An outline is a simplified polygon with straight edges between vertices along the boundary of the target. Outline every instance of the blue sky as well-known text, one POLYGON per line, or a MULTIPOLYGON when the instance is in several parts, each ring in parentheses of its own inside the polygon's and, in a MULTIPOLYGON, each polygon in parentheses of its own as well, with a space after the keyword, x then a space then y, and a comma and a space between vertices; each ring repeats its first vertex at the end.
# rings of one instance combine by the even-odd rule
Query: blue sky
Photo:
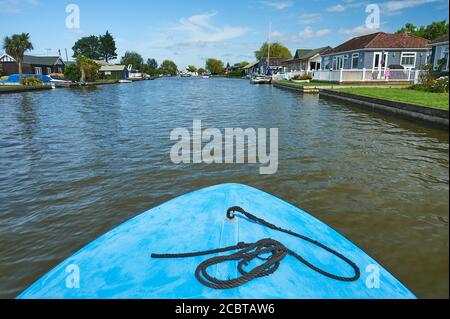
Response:
POLYGON ((448 0, 387 0, 379 2, 355 0, 264 0, 217 1, 207 0, 182 1, 167 0, 163 1, 131 0, 127 1, 85 0, 62 1, 58 0, 0 0, 0 38, 14 33, 29 32, 35 49, 32 53, 38 55, 54 54, 67 48, 70 56, 73 43, 81 37, 93 34, 97 35, 109 30, 116 39, 119 56, 127 50, 137 51, 146 59, 150 57, 156 58, 158 62, 167 59, 174 60, 182 69, 191 63, 202 67, 207 57, 218 58, 231 63, 254 60, 253 53, 268 37, 270 20, 272 24, 272 39, 283 43, 293 51, 297 48, 314 48, 328 45, 335 46, 353 36, 379 31, 366 28, 366 6, 372 2, 379 6, 381 15, 380 31, 394 32, 406 23, 411 22, 417 25, 424 25, 434 21, 448 19, 448 0), (70 4, 76 4, 80 9, 80 29, 70 29, 66 27, 66 7, 70 4))

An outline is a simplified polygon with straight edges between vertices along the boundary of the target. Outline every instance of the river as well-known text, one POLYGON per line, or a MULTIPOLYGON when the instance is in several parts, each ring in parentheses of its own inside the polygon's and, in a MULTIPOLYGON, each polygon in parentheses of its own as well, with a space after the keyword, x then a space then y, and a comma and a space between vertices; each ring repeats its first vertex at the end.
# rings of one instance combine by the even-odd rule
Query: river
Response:
POLYGON ((252 86, 245 80, 164 78, 151 81, 77 89, 62 89, 0 96, 0 298, 14 297, 53 267, 90 242, 124 221, 169 199, 200 188, 226 182, 244 183, 269 192, 307 211, 339 231, 382 264, 418 296, 428 298, 449 296, 449 136, 447 132, 323 99, 315 95, 300 95, 268 86, 252 86), (169 152, 174 143, 170 138, 170 132, 177 127, 192 128, 193 119, 202 120, 203 127, 228 128, 279 128, 279 169, 275 175, 260 175, 256 164, 172 164, 169 152))

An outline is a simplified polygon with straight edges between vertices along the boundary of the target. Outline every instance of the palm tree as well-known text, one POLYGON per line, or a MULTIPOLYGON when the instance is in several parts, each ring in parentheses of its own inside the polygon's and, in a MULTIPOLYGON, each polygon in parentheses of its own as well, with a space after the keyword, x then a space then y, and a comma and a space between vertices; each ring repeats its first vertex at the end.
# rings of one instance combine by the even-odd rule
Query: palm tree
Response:
POLYGON ((10 37, 5 37, 4 39, 3 48, 5 49, 6 53, 13 57, 18 63, 19 75, 20 83, 22 83, 22 64, 25 52, 33 49, 33 45, 29 40, 30 37, 28 33, 24 33, 20 34, 15 34, 10 37))

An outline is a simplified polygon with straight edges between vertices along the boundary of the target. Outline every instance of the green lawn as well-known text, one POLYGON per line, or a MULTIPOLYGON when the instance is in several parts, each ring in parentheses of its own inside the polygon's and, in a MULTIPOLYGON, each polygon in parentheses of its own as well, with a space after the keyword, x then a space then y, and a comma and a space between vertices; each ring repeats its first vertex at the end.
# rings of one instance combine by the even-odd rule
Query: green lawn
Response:
POLYGON ((332 87, 330 86, 337 87, 344 86, 346 85, 335 84, 337 83, 323 82, 309 82, 298 83, 286 80, 279 80, 281 81, 276 81, 276 83, 285 84, 293 86, 307 87, 306 86, 310 87, 314 87, 318 86, 322 87, 323 86, 327 86, 332 87))
POLYGON ((446 93, 434 93, 415 90, 404 88, 341 88, 337 91, 371 97, 412 104, 444 110, 449 110, 449 95, 446 93))

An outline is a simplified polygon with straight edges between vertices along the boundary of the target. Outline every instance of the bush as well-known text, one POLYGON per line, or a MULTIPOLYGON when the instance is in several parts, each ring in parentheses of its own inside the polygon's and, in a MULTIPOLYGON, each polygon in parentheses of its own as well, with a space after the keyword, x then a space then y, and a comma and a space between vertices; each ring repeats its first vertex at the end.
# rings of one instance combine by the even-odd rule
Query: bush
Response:
POLYGON ((81 73, 79 67, 75 64, 67 64, 65 68, 64 78, 71 81, 76 82, 78 82, 79 81, 81 77, 81 73))
POLYGON ((24 80, 23 84, 27 86, 38 86, 42 84, 41 80, 38 79, 33 77, 28 77, 24 80))
POLYGON ((433 80, 429 80, 421 84, 417 84, 412 86, 411 88, 415 90, 426 91, 424 92, 443 93, 449 93, 449 78, 450 77, 446 76, 433 80))
POLYGON ((302 80, 300 81, 312 80, 312 77, 310 73, 305 73, 301 75, 296 75, 291 79, 294 80, 302 80))
POLYGON ((227 73, 227 77, 240 77, 238 78, 245 76, 244 71, 240 70, 234 70, 236 71, 231 71, 227 73))

